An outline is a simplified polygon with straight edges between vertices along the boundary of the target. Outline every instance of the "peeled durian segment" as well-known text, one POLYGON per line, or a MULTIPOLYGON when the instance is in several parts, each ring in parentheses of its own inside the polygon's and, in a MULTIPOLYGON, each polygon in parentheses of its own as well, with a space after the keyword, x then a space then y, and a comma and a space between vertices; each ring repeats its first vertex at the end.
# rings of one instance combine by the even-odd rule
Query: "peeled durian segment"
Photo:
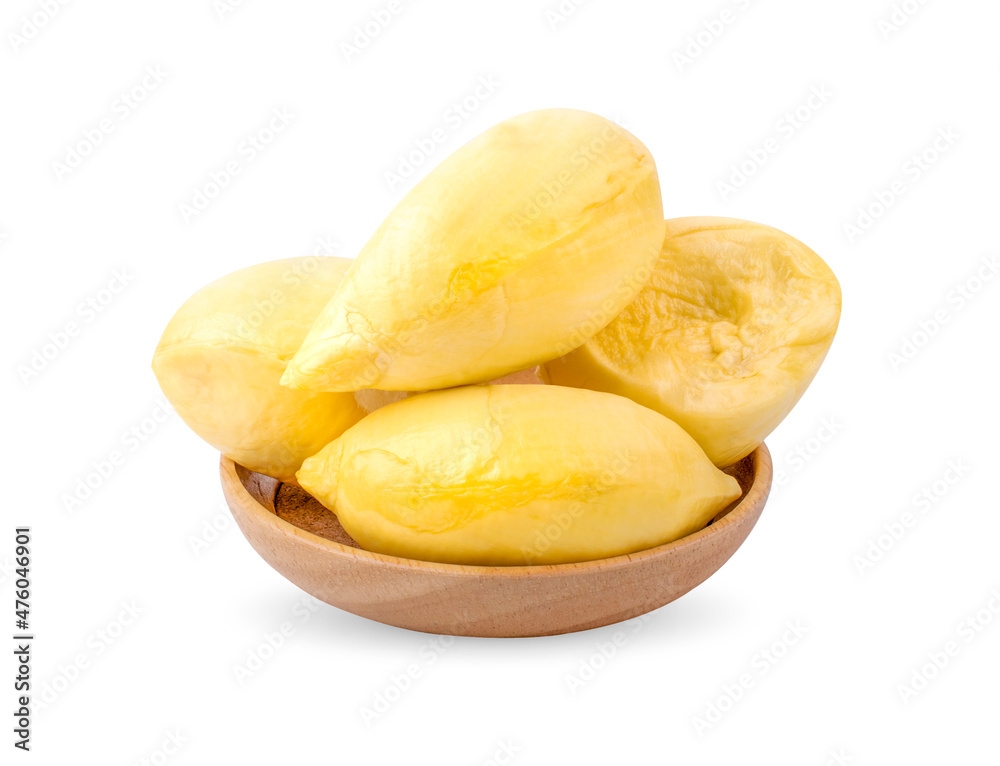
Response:
POLYGON ((670 420, 623 397, 585 390, 541 385, 466 386, 420 394, 375 411, 301 466, 299 484, 336 513, 345 530, 365 549, 385 554, 435 562, 489 565, 513 565, 577 562, 635 552, 676 539, 698 530, 742 493, 737 481, 713 466, 692 438, 670 420))
POLYGON ((647 149, 633 135, 602 117, 581 111, 558 109, 527 113, 498 124, 450 156, 407 195, 376 231, 288 366, 281 382, 293 388, 330 391, 435 389, 491 380, 568 352, 605 326, 642 288, 659 253, 664 229, 659 183, 654 162, 647 149))
POLYGON ((236 462, 252 470, 292 482, 301 462, 365 416, 351 394, 294 391, 279 384, 287 363, 350 266, 351 260, 331 257, 305 257, 270 262, 243 269, 211 283, 190 297, 171 319, 154 354, 152 366, 164 394, 182 419, 203 439, 236 462))
POLYGON ((648 285, 612 323, 576 351, 543 365, 552 383, 617 393, 668 416, 693 436, 716 465, 728 466, 753 451, 790 411, 815 376, 833 340, 841 313, 841 289, 828 264, 801 242, 774 228, 738 219, 695 217, 669 220, 661 255, 648 285))

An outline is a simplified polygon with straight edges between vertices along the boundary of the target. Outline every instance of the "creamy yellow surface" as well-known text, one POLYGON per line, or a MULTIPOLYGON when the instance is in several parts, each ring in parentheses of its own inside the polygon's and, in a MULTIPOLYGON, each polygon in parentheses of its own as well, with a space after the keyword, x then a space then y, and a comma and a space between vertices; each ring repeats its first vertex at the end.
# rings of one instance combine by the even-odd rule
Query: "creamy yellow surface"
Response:
MULTIPOLYGON (((355 392, 355 398, 367 414, 390 404, 423 392, 395 391, 387 391, 376 389, 364 389, 355 392)), ((489 382, 490 384, 497 385, 517 384, 524 385, 543 385, 547 383, 541 367, 537 366, 528 369, 519 371, 489 382)))
POLYGON ((305 463, 297 475, 301 485, 337 514, 344 528, 367 550, 408 558, 466 564, 505 565, 576 562, 642 550, 695 532, 741 494, 737 482, 712 465, 692 438, 670 420, 625 398, 588 390, 538 385, 469 386, 420 394, 375 411, 305 463))
POLYGON ((657 258, 664 231, 659 183, 653 157, 635 137, 602 117, 581 111, 558 109, 527 113, 500 123, 454 153, 417 185, 388 216, 362 251, 288 367, 281 382, 290 387, 326 391, 435 389, 496 378, 566 353, 605 326, 642 289, 657 258))
POLYGON ((826 263, 803 243, 771 227, 735 219, 701 217, 669 220, 661 254, 649 284, 610 325, 571 354, 543 365, 552 383, 618 393, 670 417, 693 436, 716 465, 726 466, 749 454, 785 417, 810 384, 830 347, 839 322, 842 301, 839 283, 826 263))
POLYGON ((161 387, 173 407, 192 430, 231 459, 256 471, 291 482, 303 459, 317 451, 365 415, 351 394, 321 393, 291 390, 279 384, 287 363, 350 266, 350 260, 330 257, 307 257, 268 262, 235 272, 204 287, 181 306, 166 328, 155 353, 152 366, 161 387))

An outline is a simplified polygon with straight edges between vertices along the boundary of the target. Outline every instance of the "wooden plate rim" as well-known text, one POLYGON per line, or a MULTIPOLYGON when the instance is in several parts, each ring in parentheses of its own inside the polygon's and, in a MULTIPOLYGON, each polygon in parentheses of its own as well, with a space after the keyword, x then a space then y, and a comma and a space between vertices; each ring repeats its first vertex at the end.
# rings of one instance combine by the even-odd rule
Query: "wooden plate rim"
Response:
POLYGON ((305 543, 338 557, 367 560, 371 563, 396 568, 457 576, 528 577, 532 576, 576 574, 584 570, 611 569, 666 555, 682 548, 699 545, 722 534, 728 527, 741 523, 743 517, 756 513, 766 500, 771 486, 773 469, 771 455, 763 442, 752 454, 754 462, 754 479, 746 494, 735 507, 721 519, 694 533, 675 541, 634 553, 575 563, 504 566, 469 565, 440 563, 397 557, 347 546, 311 533, 280 518, 251 495, 238 476, 235 463, 224 455, 220 456, 220 477, 227 500, 237 503, 242 511, 254 516, 279 534, 296 536, 305 543))

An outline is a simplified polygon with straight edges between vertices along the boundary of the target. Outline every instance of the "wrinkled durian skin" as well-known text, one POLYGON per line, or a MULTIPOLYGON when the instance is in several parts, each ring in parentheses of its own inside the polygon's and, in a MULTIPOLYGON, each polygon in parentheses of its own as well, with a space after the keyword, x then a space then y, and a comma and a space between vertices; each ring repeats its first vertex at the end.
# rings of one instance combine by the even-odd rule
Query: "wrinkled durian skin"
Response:
POLYGON ((804 244, 775 228, 729 218, 694 217, 669 220, 660 258, 649 284, 611 324, 576 351, 543 365, 552 383, 617 393, 668 416, 694 437, 716 465, 727 466, 750 454, 792 409, 812 381, 833 342, 841 312, 841 290, 836 277, 824 261, 804 244))
POLYGON ((659 181, 651 154, 634 136, 608 120, 586 112, 556 109, 523 114, 495 126, 450 156, 407 195, 375 232, 286 370, 282 383, 294 388, 341 391, 375 388, 387 390, 427 390, 490 380, 558 356, 583 343, 614 318, 643 287, 658 256, 664 229, 659 181))
POLYGON ((164 394, 179 415, 195 433, 232 460, 252 470, 291 482, 302 462, 361 419, 365 413, 351 394, 294 391, 280 385, 281 374, 315 319, 348 270, 351 260, 332 257, 304 257, 268 262, 235 272, 204 287, 183 304, 168 324, 154 355, 152 366, 164 394))
POLYGON ((476 385, 420 394, 377 410, 306 462, 298 474, 300 484, 336 514, 344 528, 367 550, 404 558, 471 565, 517 565, 578 562, 640 551, 681 537, 700 529, 741 494, 737 481, 713 466, 696 443, 674 422, 625 398, 598 392, 542 385, 476 385))

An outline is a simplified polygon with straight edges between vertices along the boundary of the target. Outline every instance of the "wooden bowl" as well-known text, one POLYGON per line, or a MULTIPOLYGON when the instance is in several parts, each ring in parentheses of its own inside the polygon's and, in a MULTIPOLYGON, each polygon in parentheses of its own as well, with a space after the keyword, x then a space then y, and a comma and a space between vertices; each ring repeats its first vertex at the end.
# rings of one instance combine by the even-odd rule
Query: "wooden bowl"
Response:
POLYGON ((772 465, 768 450, 762 444, 755 452, 726 471, 739 480, 744 495, 714 518, 709 526, 680 540, 636 553, 576 564, 500 567, 441 564, 393 557, 362 550, 345 532, 331 512, 299 488, 250 471, 223 457, 219 468, 225 497, 240 529, 257 552, 280 574, 319 600, 361 616, 390 625, 431 633, 488 637, 517 637, 559 634, 598 627, 636 617, 678 599, 717 571, 745 540, 762 512, 772 481, 772 465))

